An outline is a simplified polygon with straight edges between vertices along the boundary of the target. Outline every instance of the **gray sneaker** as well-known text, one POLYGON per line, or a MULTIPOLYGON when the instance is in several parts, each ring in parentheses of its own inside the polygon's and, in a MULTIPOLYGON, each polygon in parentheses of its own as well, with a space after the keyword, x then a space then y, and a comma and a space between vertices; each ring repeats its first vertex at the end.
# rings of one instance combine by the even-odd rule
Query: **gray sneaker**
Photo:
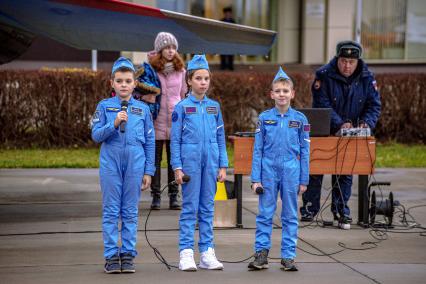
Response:
POLYGON ((124 273, 135 273, 135 266, 133 260, 134 258, 132 254, 128 253, 124 253, 120 255, 121 261, 121 272, 124 273))
POLYGON ((248 266, 249 269, 252 270, 259 270, 266 269, 269 267, 268 264, 268 255, 269 251, 267 249, 263 249, 260 251, 255 253, 254 258, 255 258, 254 261, 250 262, 248 266))
POLYGON ((281 259, 282 270, 287 271, 298 271, 298 269, 295 264, 294 259, 288 259, 282 258, 284 259, 281 259))
POLYGON ((104 266, 104 272, 108 274, 114 274, 121 273, 120 260, 118 255, 115 255, 111 257, 107 259, 106 258, 106 262, 104 266))

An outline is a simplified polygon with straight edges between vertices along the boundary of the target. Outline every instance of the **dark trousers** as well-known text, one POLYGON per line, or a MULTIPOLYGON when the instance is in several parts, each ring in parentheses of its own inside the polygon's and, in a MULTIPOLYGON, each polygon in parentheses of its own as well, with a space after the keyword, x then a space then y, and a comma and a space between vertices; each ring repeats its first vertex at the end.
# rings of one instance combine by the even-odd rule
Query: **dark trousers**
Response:
MULTIPOLYGON (((338 214, 341 216, 350 216, 350 210, 347 204, 349 200, 351 195, 352 179, 352 175, 332 175, 332 199, 331 210, 333 214, 338 214)), ((322 187, 323 175, 309 175, 309 184, 306 192, 302 196, 303 206, 299 209, 302 215, 310 213, 314 216, 318 213, 320 209, 321 187, 322 187)))
MULTIPOLYGON (((156 171, 154 176, 152 180, 151 189, 151 194, 160 194, 161 186, 161 165, 163 150, 163 146, 165 143, 167 156, 168 174, 168 183, 174 181, 174 173, 170 163, 171 154, 170 149, 170 140, 155 140, 155 161, 156 171)), ((168 185, 168 192, 169 196, 178 194, 178 185, 168 185)))
POLYGON ((234 63, 233 65, 234 60, 234 56, 232 55, 220 55, 221 62, 220 69, 223 70, 228 70, 226 69, 233 71, 234 69, 234 63))

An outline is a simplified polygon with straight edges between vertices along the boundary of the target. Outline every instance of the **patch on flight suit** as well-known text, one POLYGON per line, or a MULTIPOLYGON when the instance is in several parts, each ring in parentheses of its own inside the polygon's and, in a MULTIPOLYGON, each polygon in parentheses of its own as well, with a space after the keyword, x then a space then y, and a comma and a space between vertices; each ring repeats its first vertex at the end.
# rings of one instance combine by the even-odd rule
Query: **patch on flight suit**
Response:
POLYGON ((377 91, 378 89, 377 85, 377 81, 375 79, 372 83, 375 90, 377 91))
POLYGON ((314 89, 316 90, 320 89, 321 85, 321 81, 319 80, 315 80, 314 85, 314 89))
POLYGON ((98 123, 100 120, 100 111, 97 110, 93 115, 92 119, 92 123, 98 123))
POLYGON ((135 107, 130 107, 130 112, 132 113, 140 116, 143 115, 143 109, 135 107))
POLYGON ((255 128, 255 133, 261 132, 260 131, 261 125, 261 121, 260 119, 257 123, 256 130, 255 128))
POLYGON ((188 106, 184 107, 185 109, 185 114, 196 114, 197 112, 197 107, 193 106, 188 106))
POLYGON ((172 114, 172 122, 176 122, 178 119, 178 114, 175 110, 172 114))
POLYGON ((303 126, 303 130, 306 132, 310 132, 311 129, 311 125, 310 124, 306 124, 303 126))
POLYGON ((108 112, 119 112, 120 110, 120 108, 114 107, 107 107, 106 110, 108 112))
POLYGON ((276 126, 277 124, 277 120, 265 120, 264 123, 266 125, 271 125, 276 126))
POLYGON ((301 124, 301 122, 299 121, 290 120, 289 123, 289 128, 300 128, 301 124))
POLYGON ((217 114, 217 108, 215 107, 207 107, 206 110, 208 114, 217 114))

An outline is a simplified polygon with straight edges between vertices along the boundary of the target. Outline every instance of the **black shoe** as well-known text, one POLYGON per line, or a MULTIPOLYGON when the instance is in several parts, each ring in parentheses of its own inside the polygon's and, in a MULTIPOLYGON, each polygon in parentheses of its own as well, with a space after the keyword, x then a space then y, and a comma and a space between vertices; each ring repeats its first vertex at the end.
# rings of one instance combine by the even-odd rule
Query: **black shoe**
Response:
POLYGON ((129 253, 124 253, 120 255, 121 263, 121 272, 124 273, 135 273, 135 266, 133 262, 134 257, 129 253))
POLYGON ((254 258, 255 258, 254 261, 250 262, 248 266, 249 269, 252 270, 259 270, 266 269, 269 267, 268 264, 268 255, 269 251, 267 249, 263 249, 260 251, 255 253, 254 258))
POLYGON ((350 226, 351 222, 350 222, 348 217, 346 216, 344 216, 339 219, 339 224, 338 224, 341 229, 348 230, 350 229, 350 226))
POLYGON ((285 271, 298 271, 298 269, 295 264, 294 259, 287 259, 283 258, 282 260, 281 258, 281 264, 283 267, 281 268, 285 271))
POLYGON ((108 274, 114 274, 121 273, 120 260, 118 254, 107 259, 104 267, 104 272, 108 274))
POLYGON ((174 210, 180 210, 181 208, 181 207, 178 201, 177 194, 171 194, 169 198, 169 209, 174 210))
POLYGON ((312 222, 314 220, 314 216, 310 213, 305 213, 301 215, 301 221, 304 222, 312 222))
POLYGON ((160 210, 161 206, 161 195, 156 193, 153 193, 152 196, 153 197, 151 205, 151 209, 154 210, 160 210))

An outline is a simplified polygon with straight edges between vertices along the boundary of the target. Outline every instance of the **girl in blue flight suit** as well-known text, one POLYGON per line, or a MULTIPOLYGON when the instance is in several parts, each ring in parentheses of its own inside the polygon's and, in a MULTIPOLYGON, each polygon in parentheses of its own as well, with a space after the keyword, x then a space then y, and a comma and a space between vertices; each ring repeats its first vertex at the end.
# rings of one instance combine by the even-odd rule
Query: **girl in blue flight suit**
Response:
POLYGON ((103 224, 104 256, 106 260, 104 271, 108 273, 132 273, 136 271, 132 260, 136 255, 136 244, 138 217, 138 206, 142 179, 143 183, 142 189, 146 189, 150 186, 151 178, 155 172, 154 158, 155 154, 155 139, 153 125, 149 108, 145 103, 136 100, 131 96, 135 85, 135 68, 128 58, 121 57, 113 64, 111 84, 117 96, 100 101, 92 120, 92 137, 95 142, 102 143, 100 153, 100 182, 102 194, 103 210, 103 224), (118 246, 119 234, 118 223, 121 217, 121 247, 118 246), (128 102, 127 110, 122 109, 123 100, 128 102), (125 122, 125 128, 120 125, 125 122))
POLYGON ((199 241, 198 246, 201 254, 199 267, 205 269, 223 269, 223 265, 216 258, 214 249, 213 238, 214 199, 217 180, 224 182, 226 175, 226 170, 228 163, 225 140, 224 126, 219 103, 206 97, 206 93, 210 84, 210 73, 208 63, 204 55, 196 55, 188 64, 187 71, 187 81, 189 92, 188 97, 177 104, 172 115, 171 146, 171 162, 177 183, 182 185, 182 191, 183 201, 179 224, 180 225, 179 244, 180 258, 179 269, 185 271, 196 271, 197 267, 194 260, 194 235, 196 222, 198 216, 199 232, 199 241), (183 184, 183 175, 190 175, 190 182, 183 184))
POLYGON ((284 271, 297 271, 294 261, 296 254, 296 248, 298 228, 297 210, 298 192, 302 193, 306 190, 309 180, 309 155, 310 143, 309 136, 310 126, 304 115, 290 107, 291 101, 294 97, 295 93, 292 81, 280 67, 272 83, 271 97, 275 102, 275 107, 260 114, 255 139, 253 154, 251 178, 253 191, 262 186, 264 193, 259 196, 259 210, 256 220, 255 260, 248 265, 249 269, 258 270, 268 268, 268 255, 271 244, 272 223, 277 203, 277 197, 279 192, 282 201, 281 222, 282 222, 281 263, 284 271))

